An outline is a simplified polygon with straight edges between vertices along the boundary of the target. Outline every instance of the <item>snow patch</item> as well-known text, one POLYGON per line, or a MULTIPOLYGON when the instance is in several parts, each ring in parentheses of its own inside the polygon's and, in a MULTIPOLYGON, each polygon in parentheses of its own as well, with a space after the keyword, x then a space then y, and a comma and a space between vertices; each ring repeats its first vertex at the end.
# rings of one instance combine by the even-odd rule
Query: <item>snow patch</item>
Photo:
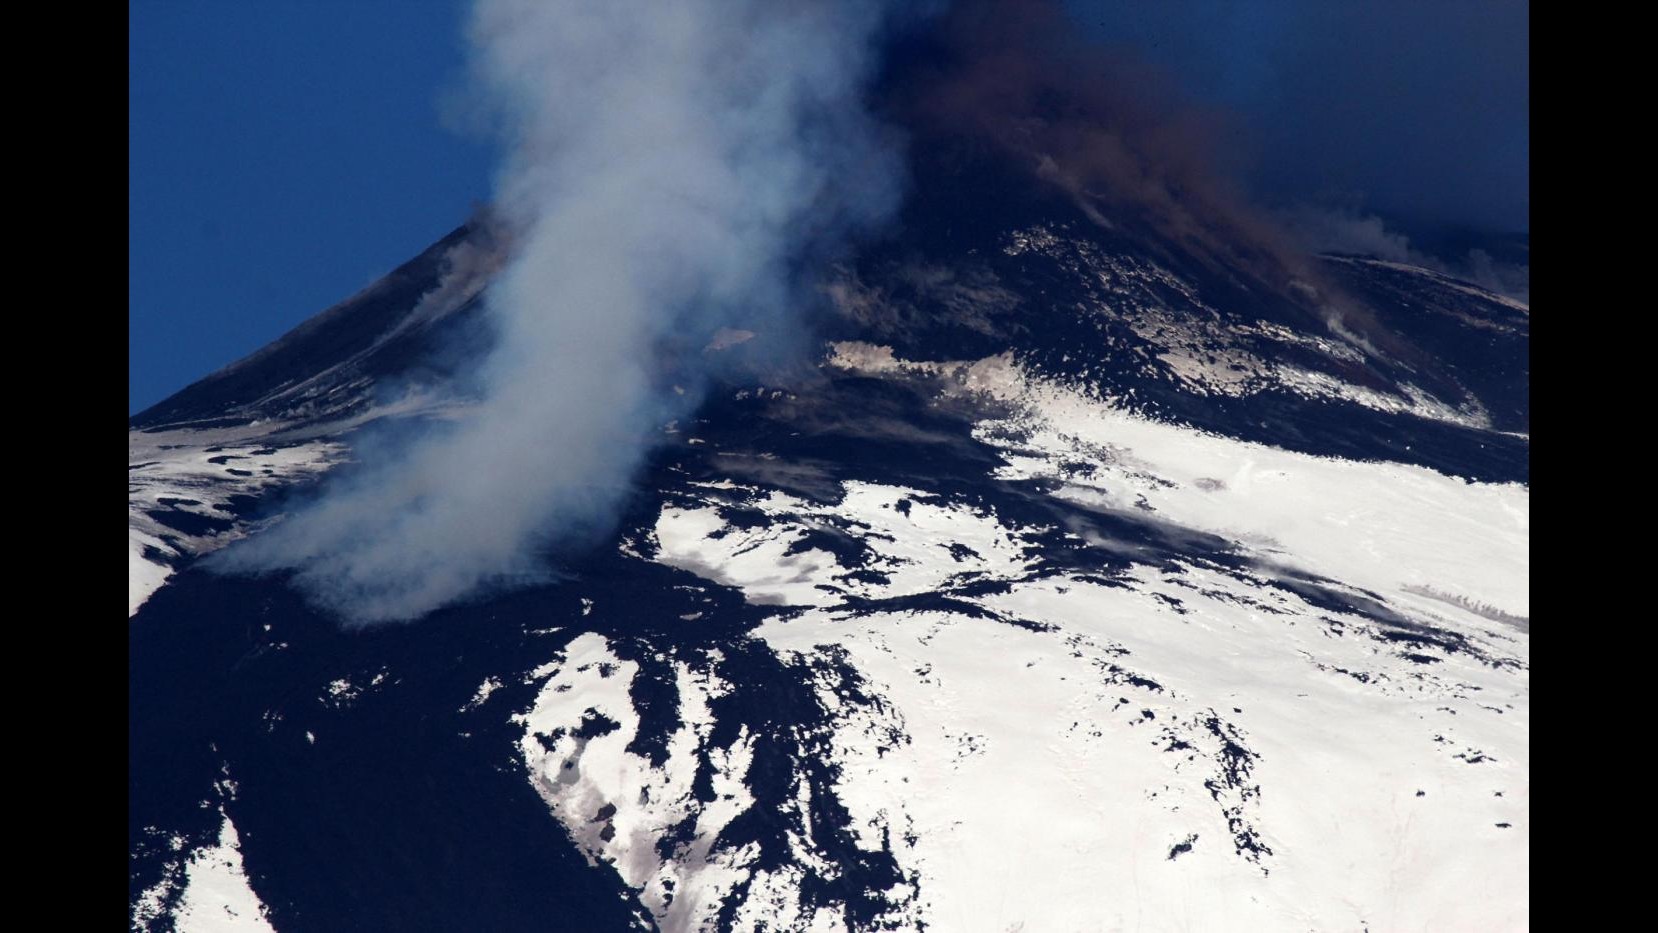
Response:
POLYGON ((131 908, 130 927, 136 931, 171 929, 181 933, 272 933, 269 912, 252 889, 243 866, 240 837, 231 819, 220 805, 221 826, 216 842, 188 851, 183 837, 174 837, 172 847, 180 856, 165 866, 161 880, 140 895, 131 908))

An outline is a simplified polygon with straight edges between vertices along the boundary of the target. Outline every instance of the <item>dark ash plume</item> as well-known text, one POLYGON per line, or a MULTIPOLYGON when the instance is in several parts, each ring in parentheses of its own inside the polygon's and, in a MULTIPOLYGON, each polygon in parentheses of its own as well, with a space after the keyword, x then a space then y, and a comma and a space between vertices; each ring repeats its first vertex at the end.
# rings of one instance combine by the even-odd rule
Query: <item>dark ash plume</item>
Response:
POLYGON ((1361 303, 1340 291, 1274 217, 1247 198, 1228 169, 1228 141, 1239 129, 1226 115, 1177 98, 1169 90, 1176 81, 1135 58, 1129 51, 1084 38, 1059 4, 1043 0, 1015 3, 968 0, 953 7, 916 63, 893 79, 897 110, 920 128, 982 139, 1069 195, 1097 224, 1145 231, 1252 292, 1270 294, 1322 321, 1332 332, 1373 352, 1411 353, 1383 329, 1361 303))

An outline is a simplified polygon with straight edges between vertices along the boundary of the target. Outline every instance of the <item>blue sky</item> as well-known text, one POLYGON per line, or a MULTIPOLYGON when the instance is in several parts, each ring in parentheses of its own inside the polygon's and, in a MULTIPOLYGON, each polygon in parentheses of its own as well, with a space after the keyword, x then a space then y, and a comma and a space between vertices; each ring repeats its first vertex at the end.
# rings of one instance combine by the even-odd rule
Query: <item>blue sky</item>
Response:
POLYGON ((462 222, 475 201, 487 200, 495 156, 483 141, 446 130, 438 104, 445 92, 463 83, 462 4, 445 0, 292 0, 264 3, 217 0, 134 0, 129 7, 129 413, 136 412, 265 343, 392 269, 462 222))

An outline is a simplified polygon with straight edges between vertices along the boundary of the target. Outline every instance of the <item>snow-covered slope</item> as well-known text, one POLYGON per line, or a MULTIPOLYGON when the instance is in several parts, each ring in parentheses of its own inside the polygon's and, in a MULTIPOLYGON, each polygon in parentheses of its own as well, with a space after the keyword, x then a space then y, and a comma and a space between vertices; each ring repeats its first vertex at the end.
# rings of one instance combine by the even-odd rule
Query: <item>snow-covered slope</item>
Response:
POLYGON ((943 192, 918 195, 903 236, 841 266, 823 288, 832 309, 818 355, 793 370, 732 370, 692 418, 666 426, 611 537, 532 580, 406 625, 346 633, 277 578, 223 578, 193 560, 282 516, 285 497, 353 461, 373 426, 464 412, 451 349, 488 338, 476 315, 499 249, 480 229, 458 231, 394 276, 133 421, 129 478, 129 784, 132 924, 135 929, 1048 930, 1518 930, 1529 926, 1529 309, 1432 272, 1345 256, 1325 261, 1330 284, 1376 309, 1368 337, 1208 270, 1172 245, 1102 226, 1064 199, 984 206, 943 192))
MULTIPOLYGON (((901 929, 1517 929, 1526 926, 1528 770, 1527 493, 1523 486, 1471 484, 1414 467, 1315 458, 1155 423, 1029 380, 1002 359, 961 366, 907 366, 875 348, 839 346, 833 365, 883 373, 948 371, 953 392, 985 392, 1017 403, 1017 415, 976 425, 1007 457, 1002 478, 1047 481, 1047 494, 1082 511, 1144 513, 1169 536, 1222 537, 1225 555, 1134 561, 1135 545, 1077 528, 1025 525, 985 507, 914 488, 847 481, 829 503, 729 481, 697 482, 664 505, 645 548, 653 557, 774 609, 752 635, 807 680, 824 715, 813 741, 856 850, 893 862, 892 886, 873 891, 873 921, 901 929), (1059 549, 1102 554, 1097 570, 1051 557, 1059 549), (826 536, 852 538, 852 558, 813 544, 826 536)), ((808 873, 832 875, 835 840, 816 829, 810 781, 780 802, 800 819, 780 868, 767 865, 757 845, 719 847, 722 832, 756 803, 747 791, 756 739, 744 726, 722 730, 709 699, 730 691, 719 649, 673 662, 681 720, 657 761, 643 749, 631 691, 641 669, 588 633, 530 677, 541 692, 522 717, 527 774, 582 850, 616 868, 666 928, 698 929, 712 917, 746 930, 765 915, 785 929, 840 928, 845 909, 804 898, 808 873)))

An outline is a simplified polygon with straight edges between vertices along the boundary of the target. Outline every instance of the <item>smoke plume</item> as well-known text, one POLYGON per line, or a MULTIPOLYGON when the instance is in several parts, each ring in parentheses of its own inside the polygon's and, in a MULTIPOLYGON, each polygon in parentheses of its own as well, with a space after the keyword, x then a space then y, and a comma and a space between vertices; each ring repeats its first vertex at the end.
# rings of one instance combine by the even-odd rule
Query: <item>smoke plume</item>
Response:
POLYGON ((1301 204, 1278 212, 1280 220, 1301 245, 1310 251, 1358 254, 1422 267, 1471 282, 1495 293, 1529 303, 1529 263, 1504 262, 1478 247, 1447 255, 1436 255, 1417 248, 1407 235, 1391 228, 1377 215, 1364 213, 1352 205, 1327 205, 1301 204))
POLYGON ((836 244, 888 217, 897 200, 902 164, 862 102, 881 36, 896 14, 895 3, 862 0, 478 0, 468 33, 483 99, 511 154, 497 181, 495 211, 507 226, 514 254, 485 297, 496 344, 476 376, 482 397, 461 417, 365 462, 306 506, 222 556, 220 567, 242 572, 290 569, 307 597, 356 624, 414 618, 513 575, 542 572, 541 546, 604 525, 662 423, 692 406, 707 365, 696 351, 722 333, 786 328, 801 298, 801 271, 836 244))

